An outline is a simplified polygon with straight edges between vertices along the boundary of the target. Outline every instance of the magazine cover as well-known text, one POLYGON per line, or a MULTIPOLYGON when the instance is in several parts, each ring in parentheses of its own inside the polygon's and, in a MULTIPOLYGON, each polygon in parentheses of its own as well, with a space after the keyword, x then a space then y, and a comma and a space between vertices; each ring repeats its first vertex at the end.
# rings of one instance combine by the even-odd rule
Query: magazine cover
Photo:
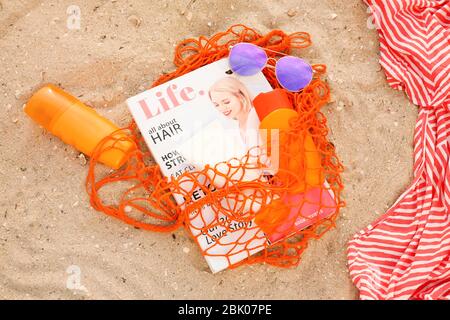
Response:
MULTIPOLYGON (((186 171, 192 171, 203 168, 206 164, 214 165, 227 160, 244 156, 250 148, 258 144, 258 135, 259 119, 252 105, 253 98, 260 93, 273 90, 261 72, 253 76, 240 77, 229 73, 228 59, 222 59, 128 99, 127 104, 155 160, 159 165, 163 174, 171 179, 176 179, 186 171)), ((227 233, 219 226, 203 231, 202 227, 217 219, 224 219, 224 217, 218 216, 206 205, 200 215, 192 216, 190 229, 202 250, 212 271, 217 272, 248 257, 264 248, 267 240, 262 231, 252 222, 245 226, 234 221, 227 222, 237 227, 227 233), (232 248, 225 243, 234 243, 239 239, 242 243, 247 238, 256 243, 246 245, 250 250, 242 250, 239 246, 232 248), (219 237, 222 245, 214 245, 219 237), (231 260, 226 259, 223 255, 227 255, 231 260)), ((175 195, 176 200, 181 206, 184 201, 183 197, 175 195)), ((245 178, 249 180, 259 176, 256 172, 245 178)), ((193 188, 189 184, 185 188, 193 188)), ((204 183, 208 183, 206 177, 204 183)))
MULTIPOLYGON (((159 165, 163 174, 170 179, 178 179, 184 172, 200 170, 207 166, 221 165, 226 161, 237 161, 246 155, 254 147, 263 145, 259 132, 259 119, 251 101, 260 93, 272 91, 271 86, 261 72, 253 76, 239 76, 231 73, 227 59, 222 59, 137 95, 127 100, 128 106, 155 160, 159 165)), ((212 272, 218 272, 265 248, 267 244, 281 240, 293 232, 284 233, 282 229, 291 230, 291 222, 277 229, 276 233, 267 235, 252 221, 246 223, 235 221, 206 205, 200 211, 190 214, 190 229, 202 251, 212 272), (217 221, 226 222, 229 228, 222 227, 217 221)), ((294 223, 298 231, 312 224, 314 217, 321 218, 331 214, 332 210, 323 209, 319 212, 318 205, 308 205, 303 206, 301 217, 294 223)), ((320 198, 329 204, 333 202, 332 194, 325 197, 313 189, 303 194, 295 195, 296 201, 310 197, 315 198, 305 202, 317 203, 320 198)), ((254 169, 233 173, 238 175, 243 174, 239 179, 248 181, 261 178, 266 174, 272 173, 269 165, 266 172, 254 169)), ((226 179, 215 176, 213 188, 220 188, 224 186, 226 179)), ((180 183, 184 190, 191 190, 195 187, 192 182, 187 180, 180 183)), ((185 200, 181 193, 174 192, 175 201, 182 206, 185 200)), ((224 198, 220 208, 233 207, 232 200, 224 198)), ((252 201, 248 210, 259 211, 260 202, 252 201)), ((211 177, 203 177, 201 183, 209 187, 211 177)), ((203 196, 200 188, 198 194, 198 201, 203 196)), ((293 209, 292 216, 297 216, 298 212, 293 209)))

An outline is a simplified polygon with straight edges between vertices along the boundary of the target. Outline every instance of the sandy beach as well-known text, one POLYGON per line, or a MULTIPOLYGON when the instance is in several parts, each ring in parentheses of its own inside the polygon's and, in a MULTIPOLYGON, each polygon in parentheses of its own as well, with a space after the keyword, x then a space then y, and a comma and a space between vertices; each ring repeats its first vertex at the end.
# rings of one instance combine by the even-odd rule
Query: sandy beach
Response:
MULTIPOLYGON (((386 211, 411 182, 413 131, 418 110, 404 94, 390 89, 378 61, 379 47, 376 31, 370 22, 368 9, 361 0, 344 1, 330 0, 188 1, 102 0, 12 1, 0 0, 0 111, 1 125, 0 154, 0 298, 7 299, 357 299, 359 294, 349 278, 346 262, 346 244, 354 234, 386 211), (35 90, 47 82, 57 84, 119 125, 127 125, 131 119, 124 100, 146 89, 159 74, 175 69, 172 62, 174 45, 186 38, 212 35, 239 22, 264 33, 272 29, 281 29, 287 32, 304 31, 311 33, 313 46, 301 52, 301 56, 309 61, 328 65, 327 79, 332 92, 332 102, 322 109, 329 121, 330 137, 346 169, 344 175, 346 208, 342 210, 335 228, 319 240, 311 242, 298 267, 286 270, 259 264, 212 274, 196 245, 182 229, 173 234, 159 234, 136 229, 92 209, 84 185, 88 167, 77 151, 37 126, 23 113, 23 105, 35 90), (79 29, 71 23, 69 6, 79 7, 80 19, 79 29), (69 284, 74 277, 80 280, 76 289, 69 284)), ((107 197, 115 198, 114 189, 107 197)))

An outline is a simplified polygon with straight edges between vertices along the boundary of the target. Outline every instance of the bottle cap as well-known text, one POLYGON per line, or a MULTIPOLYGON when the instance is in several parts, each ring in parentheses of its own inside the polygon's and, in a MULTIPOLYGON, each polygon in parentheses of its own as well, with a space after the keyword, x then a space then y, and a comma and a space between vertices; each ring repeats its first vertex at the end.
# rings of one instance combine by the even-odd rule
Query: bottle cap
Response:
POLYGON ((265 117, 275 110, 283 108, 285 109, 289 109, 293 110, 293 107, 285 91, 278 88, 266 93, 261 93, 254 98, 253 103, 255 109, 261 122, 265 117))
POLYGON ((75 98, 52 84, 48 84, 33 94, 33 95, 26 104, 24 109, 25 113, 29 116, 36 122, 47 130, 51 130, 51 123, 55 120, 71 106, 80 102, 75 98))

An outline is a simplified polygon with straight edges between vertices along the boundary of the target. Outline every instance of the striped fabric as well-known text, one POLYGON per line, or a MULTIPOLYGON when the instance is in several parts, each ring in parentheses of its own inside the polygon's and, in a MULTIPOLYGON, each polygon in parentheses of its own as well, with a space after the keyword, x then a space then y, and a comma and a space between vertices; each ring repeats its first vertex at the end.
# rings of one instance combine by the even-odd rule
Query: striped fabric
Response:
POLYGON ((400 0, 364 0, 370 7, 379 33, 381 57, 380 62, 385 70, 389 84, 395 89, 404 90, 413 102, 420 107, 414 138, 414 181, 386 213, 364 230, 356 234, 348 245, 348 257, 350 276, 360 291, 360 299, 450 299, 450 81, 450 1, 400 0))

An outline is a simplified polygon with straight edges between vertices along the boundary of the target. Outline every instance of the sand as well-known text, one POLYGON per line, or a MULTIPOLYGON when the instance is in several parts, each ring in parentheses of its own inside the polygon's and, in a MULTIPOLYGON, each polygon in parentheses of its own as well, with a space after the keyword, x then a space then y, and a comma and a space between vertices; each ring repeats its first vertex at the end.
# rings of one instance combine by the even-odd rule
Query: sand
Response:
POLYGON ((1 128, 0 151, 0 297, 12 299, 107 299, 146 298, 179 299, 189 298, 234 299, 354 299, 359 296, 349 277, 346 265, 346 244, 353 234, 382 214, 407 187, 412 175, 412 139, 417 110, 404 95, 389 88, 378 62, 379 50, 376 31, 367 20, 369 16, 363 1, 317 0, 197 1, 181 16, 189 1, 104 0, 14 1, 0 0, 0 106, 1 128), (195 245, 182 230, 175 233, 175 239, 169 234, 158 234, 135 229, 90 208, 84 186, 87 167, 76 151, 37 127, 23 112, 22 107, 35 89, 48 82, 58 84, 118 124, 126 125, 131 119, 124 102, 126 98, 143 90, 162 72, 172 70, 173 45, 186 37, 215 34, 235 23, 243 23, 264 33, 273 28, 279 28, 288 32, 305 31, 311 33, 314 45, 302 55, 313 63, 326 63, 333 99, 323 110, 329 120, 330 136, 346 168, 344 176, 346 206, 337 222, 337 227, 320 240, 311 242, 299 266, 288 270, 262 265, 241 268, 212 275, 195 245), (68 30, 66 9, 74 3, 82 10, 80 30, 68 30))

